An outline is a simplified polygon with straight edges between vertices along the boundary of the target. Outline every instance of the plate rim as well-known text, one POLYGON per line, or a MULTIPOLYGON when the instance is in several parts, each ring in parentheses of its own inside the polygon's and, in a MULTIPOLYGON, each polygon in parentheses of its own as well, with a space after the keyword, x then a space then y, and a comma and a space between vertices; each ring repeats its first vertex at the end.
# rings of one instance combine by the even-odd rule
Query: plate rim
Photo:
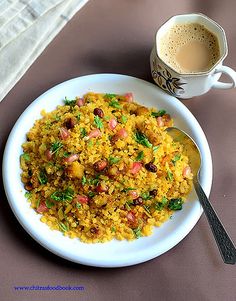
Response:
POLYGON ((176 102, 178 106, 190 115, 191 115, 192 120, 198 127, 198 129, 205 140, 205 146, 208 152, 209 177, 206 191, 206 195, 209 196, 212 184, 213 174, 212 158, 209 145, 207 141, 206 137, 200 125, 195 117, 187 107, 179 100, 173 96, 168 94, 160 89, 154 84, 148 81, 131 76, 127 75, 110 73, 100 73, 96 74, 91 74, 77 77, 67 80, 56 85, 47 90, 36 98, 29 104, 18 118, 11 130, 6 143, 3 156, 2 171, 4 189, 7 197, 8 202, 12 210, 18 221, 28 234, 41 245, 48 250, 54 254, 67 260, 81 264, 90 266, 103 267, 121 267, 133 265, 141 263, 152 259, 160 256, 168 251, 174 247, 184 239, 191 231, 197 223, 203 212, 201 207, 198 218, 194 221, 185 233, 180 238, 176 244, 175 242, 170 246, 169 246, 159 254, 150 256, 143 258, 136 259, 125 261, 121 263, 115 263, 108 260, 106 263, 102 263, 95 260, 76 260, 67 254, 61 253, 60 250, 56 250, 53 246, 46 243, 32 231, 20 217, 18 212, 16 212, 14 205, 14 201, 12 202, 8 189, 7 177, 5 171, 7 167, 7 157, 8 149, 11 145, 11 139, 17 129, 18 125, 30 109, 34 107, 36 103, 49 93, 51 93, 57 88, 61 86, 66 85, 74 81, 93 78, 111 77, 118 78, 133 80, 138 81, 143 84, 154 88, 159 92, 156 92, 160 94, 164 97, 172 98, 176 102))

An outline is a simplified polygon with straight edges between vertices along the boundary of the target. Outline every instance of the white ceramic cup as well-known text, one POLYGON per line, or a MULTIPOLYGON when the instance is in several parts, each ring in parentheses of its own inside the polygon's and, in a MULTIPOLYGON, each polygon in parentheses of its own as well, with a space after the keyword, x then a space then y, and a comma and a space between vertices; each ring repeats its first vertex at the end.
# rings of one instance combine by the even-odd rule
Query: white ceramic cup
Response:
POLYGON ((223 65, 223 61, 227 55, 228 51, 226 36, 223 28, 214 21, 202 14, 196 13, 191 14, 178 15, 171 18, 156 32, 155 43, 150 56, 150 61, 152 76, 156 84, 165 91, 179 98, 189 98, 201 95, 207 92, 212 88, 227 89, 236 87, 236 72, 232 69, 223 65), (161 38, 167 33, 170 28, 177 24, 182 24, 185 23, 199 23, 205 27, 217 37, 220 51, 220 57, 216 63, 206 72, 199 72, 186 74, 177 72, 160 58, 159 53, 159 47, 161 38), (218 81, 223 72, 225 74, 230 78, 231 83, 225 83, 218 81))

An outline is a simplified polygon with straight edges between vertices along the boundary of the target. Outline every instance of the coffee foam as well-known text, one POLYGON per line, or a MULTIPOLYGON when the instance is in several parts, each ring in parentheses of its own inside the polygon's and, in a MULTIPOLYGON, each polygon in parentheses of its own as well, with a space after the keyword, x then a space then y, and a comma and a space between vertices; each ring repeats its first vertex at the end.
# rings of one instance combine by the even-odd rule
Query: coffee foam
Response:
POLYGON ((220 56, 219 46, 217 37, 206 28, 202 25, 197 23, 186 23, 184 24, 178 24, 174 26, 161 38, 158 46, 160 58, 178 72, 183 73, 186 71, 180 66, 176 60, 176 55, 181 47, 193 41, 197 41, 204 44, 209 50, 210 57, 209 58, 209 64, 206 69, 201 71, 206 71, 210 69, 216 62, 220 56))

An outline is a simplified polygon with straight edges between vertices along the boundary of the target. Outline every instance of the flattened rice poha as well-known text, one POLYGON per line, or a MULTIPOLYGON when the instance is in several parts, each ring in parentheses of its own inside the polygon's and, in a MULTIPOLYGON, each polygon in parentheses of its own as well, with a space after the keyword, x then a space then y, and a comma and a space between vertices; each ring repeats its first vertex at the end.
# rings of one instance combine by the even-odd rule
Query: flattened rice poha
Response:
POLYGON ((53 111, 49 113, 41 112, 42 118, 36 121, 34 125, 27 134, 27 141, 22 145, 23 153, 20 158, 20 162, 22 170, 21 178, 27 191, 26 196, 30 202, 33 209, 41 215, 41 221, 45 223, 52 229, 62 231, 66 236, 77 238, 86 243, 106 242, 115 238, 119 240, 131 240, 144 236, 151 235, 154 226, 159 226, 170 218, 175 210, 180 210, 192 186, 192 175, 187 156, 183 152, 183 148, 180 143, 173 142, 171 137, 166 133, 165 129, 173 124, 171 117, 163 110, 150 109, 134 102, 132 92, 124 95, 93 93, 88 93, 81 98, 77 97, 72 100, 65 98, 65 105, 60 105, 53 111))

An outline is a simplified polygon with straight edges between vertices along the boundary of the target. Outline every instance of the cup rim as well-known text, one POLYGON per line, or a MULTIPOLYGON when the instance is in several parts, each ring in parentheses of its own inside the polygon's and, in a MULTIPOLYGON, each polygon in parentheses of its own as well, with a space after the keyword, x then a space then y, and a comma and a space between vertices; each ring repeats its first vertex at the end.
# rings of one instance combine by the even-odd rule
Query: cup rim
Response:
POLYGON ((215 21, 209 17, 202 13, 187 13, 185 14, 179 14, 173 15, 164 22, 162 24, 156 32, 155 37, 155 53, 156 55, 162 63, 166 65, 170 70, 181 76, 185 76, 189 77, 196 76, 201 76, 210 74, 215 68, 218 64, 219 64, 224 60, 228 53, 228 48, 225 30, 224 30, 222 26, 220 25, 215 21), (167 63, 163 61, 160 57, 158 53, 157 46, 157 37, 160 30, 164 25, 172 19, 176 17, 183 16, 190 16, 192 15, 196 15, 201 16, 209 21, 219 28, 219 29, 222 33, 223 38, 224 42, 224 46, 225 50, 224 53, 215 63, 209 70, 191 73, 181 73, 176 70, 167 63))

